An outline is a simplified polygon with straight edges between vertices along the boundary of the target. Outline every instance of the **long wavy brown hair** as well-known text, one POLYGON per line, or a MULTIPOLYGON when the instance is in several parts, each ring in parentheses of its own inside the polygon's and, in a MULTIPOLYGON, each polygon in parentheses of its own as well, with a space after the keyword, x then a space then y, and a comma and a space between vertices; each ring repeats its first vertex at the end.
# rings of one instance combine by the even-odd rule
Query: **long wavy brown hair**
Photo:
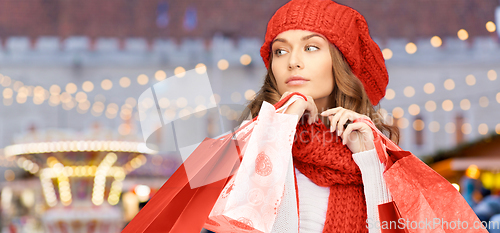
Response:
MULTIPOLYGON (((385 123, 384 118, 377 110, 380 109, 380 104, 373 106, 370 101, 360 80, 353 74, 351 69, 341 52, 330 42, 329 46, 333 64, 332 69, 334 80, 334 87, 332 92, 329 97, 329 104, 328 109, 340 106, 370 117, 377 127, 382 132, 398 145, 399 142, 399 130, 397 126, 385 123)), ((256 117, 259 113, 263 100, 273 104, 277 103, 281 99, 281 95, 278 91, 278 86, 275 78, 272 72, 272 65, 273 53, 271 52, 269 67, 262 86, 253 99, 249 101, 239 120, 240 125, 250 114, 252 118, 256 117)))

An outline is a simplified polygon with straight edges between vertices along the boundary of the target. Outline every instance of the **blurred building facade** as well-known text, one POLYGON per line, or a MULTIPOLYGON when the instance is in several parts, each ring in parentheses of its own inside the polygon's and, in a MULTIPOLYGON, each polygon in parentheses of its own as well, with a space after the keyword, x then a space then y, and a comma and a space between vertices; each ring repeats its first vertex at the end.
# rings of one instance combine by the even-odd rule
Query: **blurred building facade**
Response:
MULTIPOLYGON (((260 56, 260 50, 268 21, 276 9, 285 4, 284 0, 262 1, 174 1, 146 0, 120 1, 0 0, 0 88, 2 100, 0 104, 0 148, 22 142, 29 133, 58 129, 82 132, 97 128, 113 132, 111 137, 136 141, 142 139, 138 97, 151 86, 181 72, 204 66, 219 104, 245 105, 260 88, 266 71, 260 56)), ((431 2, 424 0, 407 1, 389 0, 366 1, 352 0, 337 1, 355 8, 365 16, 372 36, 383 51, 390 78, 386 96, 381 102, 379 111, 388 121, 398 125, 401 131, 401 147, 423 158, 493 134, 500 134, 500 76, 500 42, 497 27, 500 22, 500 0, 446 0, 431 2)), ((137 182, 148 183, 148 178, 156 176, 166 180, 169 174, 161 164, 167 163, 171 172, 177 164, 167 153, 148 157, 146 165, 138 169, 137 182)), ((0 149, 2 179, 9 181, 13 177, 23 177, 26 172, 15 158, 0 149)), ((197 126, 186 130, 211 136, 207 129, 210 122, 205 122, 205 127, 197 126)), ((236 119, 237 111, 225 108, 222 115, 231 120, 236 119)), ((158 145, 169 143, 169 137, 159 135, 158 145)), ((162 183, 157 180, 148 184, 159 187, 162 183)), ((135 183, 125 181, 127 188, 132 189, 135 183)), ((211 100, 203 99, 198 103, 205 106, 211 100)), ((174 106, 177 100, 169 100, 174 106)))
MULTIPOLYGON (((76 1, 69 3, 61 1, 31 1, 22 2, 0 1, 4 19, 0 21, 1 46, 0 50, 1 74, 11 79, 3 78, 4 98, 2 133, 0 137, 0 146, 4 147, 11 143, 11 134, 21 129, 55 127, 67 127, 80 130, 91 126, 96 121, 111 128, 121 128, 121 133, 139 133, 137 111, 119 111, 129 97, 130 106, 148 86, 174 74, 176 68, 188 70, 205 64, 215 92, 222 101, 244 104, 249 96, 260 88, 265 71, 259 52, 267 22, 274 11, 287 1, 277 1, 256 3, 225 1, 209 2, 181 1, 138 1, 122 2, 76 1), (57 107, 49 107, 50 87, 57 84, 63 93, 70 82, 71 87, 76 86, 76 92, 69 92, 69 102, 57 107), (23 86, 28 87, 28 99, 18 98, 18 90, 23 86), (39 98, 33 99, 36 86, 41 86, 39 98), (84 91, 84 85, 93 85, 92 91, 84 91), (105 108, 116 114, 106 114, 105 108)), ((495 130, 498 123, 493 113, 498 110, 499 43, 495 21, 495 10, 500 4, 497 0, 485 1, 449 1, 430 3, 423 1, 377 1, 368 3, 359 1, 338 1, 360 11, 368 21, 372 36, 383 50, 390 76, 388 96, 381 103, 381 107, 390 113, 404 116, 399 124, 403 134, 401 146, 420 155, 431 154, 437 150, 449 148, 465 140, 470 140, 495 130)))

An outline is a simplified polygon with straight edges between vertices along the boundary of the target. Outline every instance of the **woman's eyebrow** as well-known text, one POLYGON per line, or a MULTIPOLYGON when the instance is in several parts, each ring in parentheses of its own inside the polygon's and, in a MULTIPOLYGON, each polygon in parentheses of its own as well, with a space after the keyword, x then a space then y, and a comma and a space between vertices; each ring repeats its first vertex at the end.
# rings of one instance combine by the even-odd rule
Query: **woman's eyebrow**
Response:
MULTIPOLYGON (((326 40, 324 37, 318 34, 311 34, 306 36, 305 36, 300 40, 303 41, 304 41, 316 36, 319 37, 320 37, 326 40)), ((271 46, 272 46, 274 42, 278 41, 286 43, 288 43, 286 39, 282 38, 277 38, 272 41, 271 46)))

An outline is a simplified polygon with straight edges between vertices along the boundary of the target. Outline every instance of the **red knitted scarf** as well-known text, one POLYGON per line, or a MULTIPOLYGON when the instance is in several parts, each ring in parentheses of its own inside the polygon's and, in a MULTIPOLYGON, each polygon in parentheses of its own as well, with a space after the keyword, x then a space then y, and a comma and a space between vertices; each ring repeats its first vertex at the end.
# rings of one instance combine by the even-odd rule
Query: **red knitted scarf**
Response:
POLYGON ((303 117, 297 127, 292 151, 295 167, 313 182, 319 186, 330 187, 330 193, 328 203, 328 208, 323 233, 340 232, 368 232, 366 226, 367 210, 361 174, 359 168, 352 158, 352 153, 347 146, 342 145, 342 140, 329 130, 320 120, 312 125, 307 124, 307 117, 303 117))

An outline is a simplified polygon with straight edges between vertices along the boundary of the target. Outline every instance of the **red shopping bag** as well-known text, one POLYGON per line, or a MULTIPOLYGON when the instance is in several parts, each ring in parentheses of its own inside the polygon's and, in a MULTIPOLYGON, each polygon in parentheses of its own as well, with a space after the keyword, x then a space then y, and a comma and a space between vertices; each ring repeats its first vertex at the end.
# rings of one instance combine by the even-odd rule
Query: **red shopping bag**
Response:
POLYGON ((209 213, 232 172, 239 161, 239 157, 233 155, 239 155, 239 151, 233 151, 236 149, 242 148, 242 144, 234 145, 235 141, 231 139, 231 134, 219 139, 214 139, 206 138, 158 191, 151 199, 126 227, 122 232, 200 232, 206 219, 201 213, 209 213), (190 182, 186 170, 186 163, 190 168, 190 173, 198 173, 191 179, 196 182, 203 182, 203 178, 209 180, 211 176, 220 177, 227 177, 215 182, 195 188, 191 188, 190 182), (198 167, 197 172, 191 169, 198 167))
MULTIPOLYGON (((380 220, 384 220, 398 221, 398 229, 404 228, 408 232, 488 232, 484 227, 474 212, 454 186, 443 177, 410 152, 403 150, 379 131, 370 119, 360 118, 353 122, 365 122, 374 130, 375 146, 381 162, 386 164, 386 169, 383 175, 388 189, 393 199, 393 208, 390 204, 383 206, 379 205, 380 215, 380 220)), ((382 228, 382 232, 399 232, 397 231, 385 231, 382 228)))
MULTIPOLYGON (((240 151, 244 146, 243 140, 236 140, 232 139, 237 133, 244 129, 257 119, 256 117, 234 132, 217 139, 206 138, 193 152, 188 158, 176 171, 132 220, 125 228, 122 232, 139 233, 152 232, 177 232, 181 233, 194 232, 199 233, 204 225, 210 212, 224 187, 237 169, 242 156, 240 151), (190 182, 199 184, 205 181, 212 181, 216 177, 223 177, 222 179, 202 186, 192 188, 190 182), (185 167, 189 167, 189 177, 185 167)), ((295 91, 274 105, 275 109, 281 106, 290 99, 293 95, 297 94, 306 99, 306 97, 301 94, 295 91)), ((246 133, 238 138, 244 138, 251 134, 251 130, 246 129, 246 133)))
POLYGON ((380 224, 381 223, 387 223, 387 225, 383 226, 381 226, 381 232, 384 233, 407 233, 409 232, 407 228, 406 228, 397 221, 400 219, 402 219, 401 215, 394 201, 390 201, 392 202, 385 203, 378 205, 379 217, 380 224))

